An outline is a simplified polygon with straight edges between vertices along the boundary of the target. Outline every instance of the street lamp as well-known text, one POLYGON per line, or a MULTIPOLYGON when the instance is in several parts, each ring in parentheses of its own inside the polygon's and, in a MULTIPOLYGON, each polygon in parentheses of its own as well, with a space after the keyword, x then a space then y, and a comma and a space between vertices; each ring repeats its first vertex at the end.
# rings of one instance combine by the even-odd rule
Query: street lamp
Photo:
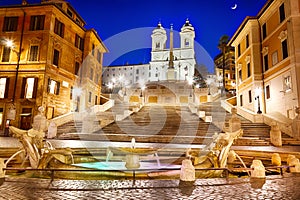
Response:
POLYGON ((192 97, 192 91, 193 87, 192 89, 193 81, 193 79, 191 77, 188 81, 188 83, 191 87, 190 92, 190 97, 192 97))
POLYGON ((144 85, 141 87, 140 97, 143 97, 143 93, 146 88, 144 85))
POLYGON ((16 72, 14 86, 12 101, 13 102, 14 102, 16 93, 16 89, 18 76, 19 70, 20 56, 22 41, 22 36, 21 39, 20 47, 19 51, 15 50, 15 46, 13 41, 11 40, 6 40, 5 44, 6 46, 7 47, 11 49, 11 50, 17 54, 17 61, 16 72))
POLYGON ((261 114, 262 112, 260 109, 260 100, 259 96, 261 93, 261 88, 257 88, 255 92, 256 94, 255 100, 257 100, 258 104, 258 109, 257 114, 261 114))
POLYGON ((110 93, 112 93, 113 85, 113 83, 109 82, 107 85, 108 89, 109 87, 110 93))

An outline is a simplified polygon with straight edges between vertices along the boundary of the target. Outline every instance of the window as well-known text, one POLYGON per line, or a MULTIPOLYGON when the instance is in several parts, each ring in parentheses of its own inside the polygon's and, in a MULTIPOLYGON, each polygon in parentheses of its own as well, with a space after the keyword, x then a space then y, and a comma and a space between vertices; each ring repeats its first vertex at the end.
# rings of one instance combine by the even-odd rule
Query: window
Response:
POLYGON ((246 48, 250 47, 249 46, 249 35, 246 35, 246 48))
POLYGON ((266 87, 266 99, 269 99, 270 97, 270 86, 268 84, 266 87))
POLYGON ((10 47, 3 46, 5 47, 3 47, 2 58, 2 62, 9 62, 11 49, 10 48, 10 47))
POLYGON ((80 67, 80 63, 79 62, 75 62, 75 75, 78 75, 80 67))
POLYGON ((0 98, 8 98, 9 84, 9 80, 11 79, 7 78, 0 78, 0 98))
POLYGON ((251 67, 250 63, 251 62, 247 63, 247 77, 250 77, 251 75, 251 67))
POLYGON ((98 85, 99 81, 99 74, 97 72, 96 77, 96 81, 95 81, 98 85))
POLYGON ((60 88, 60 84, 59 82, 52 79, 48 79, 48 92, 51 94, 59 95, 60 88))
POLYGON ((139 74, 139 69, 136 69, 136 74, 139 74))
POLYGON ((59 60, 60 54, 59 56, 60 52, 56 49, 54 49, 53 60, 53 65, 57 66, 58 68, 59 64, 59 60))
POLYGON ((58 20, 56 18, 55 20, 54 33, 55 33, 63 38, 64 36, 64 24, 58 20))
POLYGON ((185 47, 189 47, 189 40, 187 39, 186 38, 184 42, 185 46, 185 47))
POLYGON ((92 68, 90 68, 90 77, 89 75, 90 80, 93 80, 94 74, 94 69, 92 68))
POLYGON ((285 13, 284 2, 279 8, 279 9, 280 23, 284 21, 285 19, 285 13))
POLYGON ((89 92, 88 102, 91 103, 92 99, 92 92, 89 92))
POLYGON ((4 32, 17 31, 18 21, 18 17, 5 17, 4 20, 3 26, 3 30, 4 32))
POLYGON ((100 64, 102 56, 102 55, 100 51, 98 50, 97 56, 97 60, 100 64))
POLYGON ((268 63, 268 54, 267 54, 263 56, 264 65, 264 69, 266 72, 269 68, 268 63))
POLYGON ((267 32, 266 23, 262 25, 262 37, 264 40, 267 36, 267 32))
POLYGON ((3 108, 0 108, 0 129, 2 129, 2 125, 4 117, 3 108))
POLYGON ((39 15, 35 16, 31 16, 30 25, 30 29, 31 31, 42 30, 44 29, 44 24, 45 16, 43 15, 39 15))
POLYGON ((286 92, 290 91, 292 88, 291 76, 288 76, 284 77, 283 91, 284 90, 286 92))
POLYGON ((83 51, 84 47, 84 39, 80 37, 80 36, 76 34, 75 39, 75 47, 76 47, 82 51, 83 51))
POLYGON ((70 99, 71 101, 73 99, 73 95, 74 89, 72 85, 70 88, 70 99))
POLYGON ((239 43, 238 48, 238 58, 241 54, 241 48, 239 43))
POLYGON ((73 14, 71 10, 69 9, 67 9, 67 13, 72 19, 73 15, 73 14))
POLYGON ((238 72, 239 83, 243 82, 242 81, 242 72, 241 68, 238 72))
POLYGON ((96 45, 92 44, 92 54, 94 57, 95 46, 96 45))
POLYGON ((249 103, 252 103, 252 94, 251 90, 248 91, 249 103))
POLYGON ((28 61, 38 61, 38 53, 39 47, 36 45, 32 45, 34 46, 30 46, 30 51, 28 61))
POLYGON ((278 54, 276 50, 272 55, 272 64, 273 66, 277 64, 278 62, 278 54))
POLYGON ((282 51, 282 55, 283 59, 287 58, 288 56, 287 39, 286 41, 286 39, 281 42, 282 51))
POLYGON ((243 95, 240 95, 240 106, 243 106, 243 95))
POLYGON ((19 97, 24 98, 28 98, 26 99, 32 98, 36 98, 38 82, 38 78, 34 78, 32 77, 30 78, 23 78, 21 92, 21 96, 19 97))
POLYGON ((99 96, 95 95, 95 105, 99 104, 98 103, 98 97, 99 96))
POLYGON ((158 49, 160 48, 160 44, 161 43, 157 42, 155 48, 158 49))

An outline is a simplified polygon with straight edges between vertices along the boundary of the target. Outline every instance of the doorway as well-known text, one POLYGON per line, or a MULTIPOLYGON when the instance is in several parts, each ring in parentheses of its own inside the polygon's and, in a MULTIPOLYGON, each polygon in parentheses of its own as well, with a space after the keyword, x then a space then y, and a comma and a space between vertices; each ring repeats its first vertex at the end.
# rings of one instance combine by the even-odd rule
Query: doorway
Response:
POLYGON ((29 130, 31 128, 32 114, 32 108, 24 108, 23 107, 20 121, 21 125, 20 123, 20 129, 27 130, 29 130))

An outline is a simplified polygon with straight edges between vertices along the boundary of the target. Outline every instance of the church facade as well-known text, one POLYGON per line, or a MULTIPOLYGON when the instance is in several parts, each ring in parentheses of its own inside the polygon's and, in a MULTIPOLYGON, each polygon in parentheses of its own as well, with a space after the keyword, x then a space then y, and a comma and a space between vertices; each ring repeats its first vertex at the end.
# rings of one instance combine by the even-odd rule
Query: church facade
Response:
POLYGON ((154 29, 151 36, 152 38, 152 46, 150 66, 149 72, 149 81, 153 81, 178 80, 192 80, 194 76, 195 70, 196 61, 195 60, 194 43, 195 33, 194 28, 187 19, 185 23, 182 27, 180 33, 180 48, 173 48, 173 30, 172 25, 170 31, 170 39, 169 37, 170 44, 170 48, 166 50, 167 35, 166 30, 162 27, 161 23, 154 29))
POLYGON ((180 33, 180 47, 176 48, 173 47, 173 36, 174 32, 171 26, 169 40, 170 44, 168 49, 167 47, 167 32, 160 22, 154 30, 153 30, 151 35, 152 41, 151 60, 149 64, 114 66, 103 67, 102 82, 104 87, 113 84, 120 77, 127 78, 123 81, 122 85, 126 87, 130 87, 133 85, 143 85, 150 82, 167 81, 185 81, 192 80, 194 76, 196 62, 195 58, 194 43, 195 34, 194 27, 190 23, 188 19, 182 27, 180 33), (131 71, 127 69, 133 69, 132 73, 131 71))

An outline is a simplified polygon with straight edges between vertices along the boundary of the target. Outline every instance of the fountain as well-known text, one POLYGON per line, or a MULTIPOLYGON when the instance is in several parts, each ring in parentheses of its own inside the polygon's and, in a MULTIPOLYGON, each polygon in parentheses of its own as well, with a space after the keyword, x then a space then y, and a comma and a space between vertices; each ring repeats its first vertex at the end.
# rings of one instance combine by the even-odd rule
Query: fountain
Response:
MULTIPOLYGON (((104 162, 100 162, 95 158, 94 160, 99 162, 81 163, 74 163, 73 152, 70 148, 59 149, 55 149, 50 142, 44 139, 45 135, 44 131, 45 129, 46 119, 43 115, 43 109, 39 108, 40 113, 34 118, 33 128, 27 131, 11 126, 9 129, 14 137, 18 138, 23 147, 22 151, 25 152, 25 159, 22 161, 29 160, 30 168, 41 169, 66 169, 102 169, 108 171, 86 172, 81 171, 77 173, 73 172, 54 172, 60 178, 97 178, 105 176, 132 177, 132 172, 129 173, 126 171, 139 169, 145 171, 139 171, 139 175, 146 177, 160 177, 162 176, 174 179, 180 177, 180 165, 161 165, 157 148, 145 148, 137 147, 135 138, 131 139, 130 147, 114 147, 112 146, 107 148, 106 158, 104 162), (150 155, 156 157, 156 162, 143 161, 142 156, 148 156, 150 155), (179 170, 173 170, 155 171, 161 168, 176 168, 179 170), (119 155, 119 161, 112 161, 114 155, 119 155), (114 173, 106 169, 112 169, 112 168, 116 170, 114 173)), ((229 150, 235 139, 242 135, 243 131, 239 129, 240 130, 216 134, 213 138, 213 142, 203 149, 193 154, 186 156, 190 158, 182 163, 186 166, 193 166, 193 168, 222 168, 226 166, 229 150)), ((196 178, 219 177, 223 170, 201 170, 196 173, 196 178)), ((187 180, 194 180, 195 173, 189 167, 181 169, 188 171, 186 175, 182 174, 182 179, 187 180)), ((22 152, 20 150, 14 156, 22 152)))

